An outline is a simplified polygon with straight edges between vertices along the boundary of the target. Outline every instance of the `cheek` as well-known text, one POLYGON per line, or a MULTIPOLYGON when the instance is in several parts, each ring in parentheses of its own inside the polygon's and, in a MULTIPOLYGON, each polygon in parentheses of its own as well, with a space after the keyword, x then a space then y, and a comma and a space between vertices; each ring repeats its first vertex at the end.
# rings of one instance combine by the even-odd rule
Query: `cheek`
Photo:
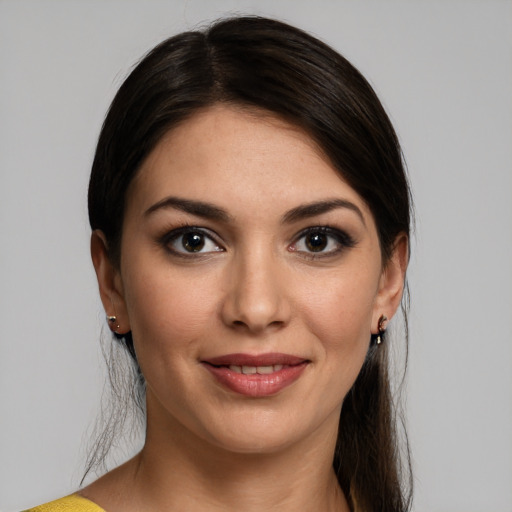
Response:
POLYGON ((302 303, 302 316, 307 325, 308 330, 319 340, 322 351, 323 362, 341 387, 348 391, 360 370, 369 346, 371 335, 371 325, 378 278, 378 273, 371 269, 358 274, 343 275, 339 273, 330 277, 325 283, 324 288, 316 286, 304 294, 305 299, 302 303))
POLYGON ((211 287, 208 279, 198 280, 178 272, 172 272, 164 266, 160 271, 153 266, 150 271, 139 270, 145 266, 134 266, 137 272, 126 272, 125 283, 125 297, 134 341, 139 347, 138 353, 148 346, 160 353, 172 351, 183 345, 193 345, 208 328, 210 323, 215 316, 216 293, 212 282, 211 287))
POLYGON ((339 272, 329 276, 322 280, 317 280, 303 292, 305 299, 302 303, 309 322, 314 327, 314 331, 319 333, 321 338, 343 339, 356 341, 362 336, 366 341, 370 339, 371 325, 373 309, 378 283, 378 277, 375 272, 366 270, 361 272, 345 273, 339 272))

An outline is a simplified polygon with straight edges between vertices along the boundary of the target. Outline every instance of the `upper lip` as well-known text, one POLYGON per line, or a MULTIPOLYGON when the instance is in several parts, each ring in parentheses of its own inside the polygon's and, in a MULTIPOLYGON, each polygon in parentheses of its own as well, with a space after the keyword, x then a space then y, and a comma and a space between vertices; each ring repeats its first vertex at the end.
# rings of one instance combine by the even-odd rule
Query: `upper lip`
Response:
POLYGON ((269 353, 254 355, 239 353, 233 353, 210 358, 203 360, 203 362, 216 366, 228 366, 232 365, 239 366, 262 366, 285 365, 296 365, 309 361, 302 357, 281 353, 269 353))

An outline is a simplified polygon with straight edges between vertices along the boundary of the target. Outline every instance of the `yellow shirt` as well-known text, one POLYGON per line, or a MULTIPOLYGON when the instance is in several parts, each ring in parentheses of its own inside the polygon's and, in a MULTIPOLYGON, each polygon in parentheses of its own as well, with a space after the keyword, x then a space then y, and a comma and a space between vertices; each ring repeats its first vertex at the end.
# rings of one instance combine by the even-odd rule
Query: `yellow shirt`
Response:
POLYGON ((103 509, 91 501, 75 494, 32 508, 23 512, 105 512, 103 509))

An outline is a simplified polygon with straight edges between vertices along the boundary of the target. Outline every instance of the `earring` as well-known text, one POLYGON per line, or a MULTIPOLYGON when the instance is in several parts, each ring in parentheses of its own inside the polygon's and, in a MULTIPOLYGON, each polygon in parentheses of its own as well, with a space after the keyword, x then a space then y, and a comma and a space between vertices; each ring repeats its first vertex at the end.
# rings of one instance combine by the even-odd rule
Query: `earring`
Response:
POLYGON ((117 331, 120 327, 118 323, 117 322, 117 318, 115 315, 111 316, 108 316, 107 314, 107 318, 109 325, 110 329, 115 333, 117 334, 117 331))
POLYGON ((384 333, 386 330, 386 326, 388 319, 385 315, 381 315, 378 322, 378 332, 376 340, 376 344, 379 345, 383 342, 382 337, 384 333))
POLYGON ((118 334, 118 330, 120 329, 120 325, 117 322, 117 318, 114 304, 112 298, 111 300, 112 306, 114 310, 114 315, 107 315, 107 319, 110 330, 116 334, 118 334))

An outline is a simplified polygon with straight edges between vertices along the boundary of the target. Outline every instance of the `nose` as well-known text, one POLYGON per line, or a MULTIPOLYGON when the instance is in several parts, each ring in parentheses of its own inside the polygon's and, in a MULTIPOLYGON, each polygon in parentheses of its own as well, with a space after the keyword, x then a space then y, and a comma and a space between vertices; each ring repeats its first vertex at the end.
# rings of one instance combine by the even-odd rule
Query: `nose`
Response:
POLYGON ((286 277, 275 258, 270 254, 256 254, 253 250, 252 254, 241 257, 235 260, 229 270, 228 286, 222 307, 222 315, 224 323, 230 327, 256 334, 278 329, 284 326, 289 322, 291 310, 287 294, 286 277))

